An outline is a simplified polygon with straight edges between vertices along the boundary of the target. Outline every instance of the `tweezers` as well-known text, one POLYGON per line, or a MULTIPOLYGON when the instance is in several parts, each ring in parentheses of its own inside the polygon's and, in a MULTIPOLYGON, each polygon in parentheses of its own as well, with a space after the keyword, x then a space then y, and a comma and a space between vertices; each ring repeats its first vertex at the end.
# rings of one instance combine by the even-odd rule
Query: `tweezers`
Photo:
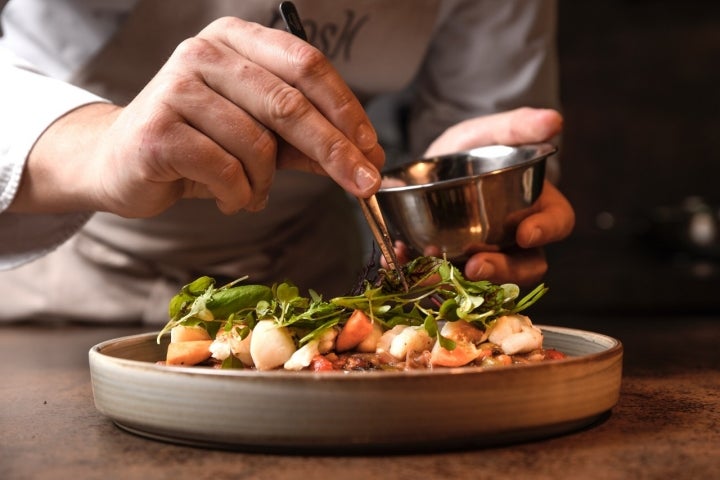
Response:
MULTIPOLYGON (((380 209, 376 196, 374 195, 366 199, 358 198, 361 209, 367 221, 373 236, 379 247, 384 258, 390 270, 395 272, 405 291, 408 292, 409 286, 400 266, 394 250, 394 246, 389 234, 386 224, 380 209)), ((287 29, 290 33, 307 42, 307 36, 301 22, 298 11, 291 1, 282 1, 279 7, 280 13, 287 29)))

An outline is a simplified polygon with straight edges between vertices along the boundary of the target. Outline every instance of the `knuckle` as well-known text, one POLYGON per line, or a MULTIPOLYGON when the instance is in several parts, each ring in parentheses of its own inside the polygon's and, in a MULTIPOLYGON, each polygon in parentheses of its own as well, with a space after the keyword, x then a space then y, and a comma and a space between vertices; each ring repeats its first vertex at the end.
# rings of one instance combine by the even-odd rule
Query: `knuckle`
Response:
POLYGON ((223 16, 213 21, 210 26, 213 30, 217 30, 221 32, 242 27, 248 23, 237 17, 229 16, 223 16))
POLYGON ((345 165, 349 168, 353 167, 347 160, 352 157, 350 143, 345 139, 341 137, 335 137, 326 144, 324 150, 320 163, 325 170, 334 169, 338 166, 345 165))
POLYGON ((354 108, 356 104, 355 99, 352 94, 348 91, 349 92, 342 92, 336 96, 336 109, 341 111, 345 111, 354 108))
POLYGON ((234 184, 245 178, 245 171, 241 163, 233 160, 224 162, 217 172, 217 177, 218 181, 224 184, 234 184))
POLYGON ((274 135, 268 130, 263 130, 257 137, 252 146, 252 160, 258 164, 250 172, 256 172, 251 175, 250 181, 255 197, 262 197, 266 196, 273 182, 276 167, 277 147, 277 141, 274 135))
POLYGON ((251 149, 254 153, 254 156, 258 158, 263 162, 274 162, 277 155, 278 146, 276 137, 270 130, 263 128, 259 132, 255 139, 252 142, 251 149))
POLYGON ((253 189, 242 164, 237 161, 233 160, 225 163, 218 171, 216 178, 222 185, 233 185, 231 197, 225 200, 226 206, 230 211, 237 211, 247 207, 251 202, 253 198, 253 189))
POLYGON ((337 116, 351 118, 359 122, 363 119, 360 116, 362 109, 350 90, 339 90, 334 92, 329 98, 333 103, 332 108, 337 116))
MULTIPOLYGON (((138 143, 140 152, 144 158, 148 158, 152 159, 156 162, 163 161, 167 156, 168 145, 167 141, 174 133, 173 125, 165 120, 162 115, 153 115, 146 119, 146 121, 141 125, 137 131, 139 135, 138 143)), ((144 162, 142 166, 149 167, 149 162, 144 162)))
POLYGON ((220 51, 214 43, 207 39, 198 36, 183 40, 176 48, 173 53, 172 58, 183 63, 215 63, 221 55, 220 51))
POLYGON ((308 43, 302 42, 298 42, 289 50, 290 60, 299 75, 304 77, 308 76, 313 77, 326 75, 330 70, 330 65, 326 57, 317 49, 308 43))
POLYGON ((310 111, 311 107, 309 102, 300 91, 291 86, 286 84, 282 84, 273 89, 267 97, 267 109, 272 117, 276 120, 284 122, 290 120, 294 120, 303 117, 310 111))
POLYGON ((159 82, 159 99, 161 104, 172 104, 173 99, 192 97, 194 93, 197 89, 199 80, 192 74, 187 73, 178 75, 166 76, 162 82, 159 82), (164 98, 167 102, 162 102, 164 98))

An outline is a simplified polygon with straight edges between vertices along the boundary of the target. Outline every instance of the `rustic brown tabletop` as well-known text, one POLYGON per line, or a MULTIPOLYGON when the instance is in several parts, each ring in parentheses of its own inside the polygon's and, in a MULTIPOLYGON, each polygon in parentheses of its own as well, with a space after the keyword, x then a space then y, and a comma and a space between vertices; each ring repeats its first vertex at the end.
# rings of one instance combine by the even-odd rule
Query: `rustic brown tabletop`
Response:
POLYGON ((689 478, 716 478, 720 469, 720 317, 686 318, 672 316, 663 318, 567 318, 556 323, 542 319, 539 323, 572 326, 610 335, 622 340, 625 350, 623 384, 619 403, 604 420, 584 430, 528 443, 491 448, 395 455, 287 455, 210 450, 170 444, 139 437, 121 430, 94 408, 86 352, 98 342, 151 329, 136 327, 18 325, 0 326, 0 479, 112 479, 116 478, 179 479, 284 479, 303 478, 383 479, 434 478, 450 479, 517 478, 549 479, 568 478, 597 479, 689 478))

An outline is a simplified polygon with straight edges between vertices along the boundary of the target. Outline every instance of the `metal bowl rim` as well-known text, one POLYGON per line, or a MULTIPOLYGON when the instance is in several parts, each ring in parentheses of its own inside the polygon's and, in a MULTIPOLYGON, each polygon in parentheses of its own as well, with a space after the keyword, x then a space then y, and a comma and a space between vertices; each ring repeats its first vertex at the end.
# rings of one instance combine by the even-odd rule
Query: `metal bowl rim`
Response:
POLYGON ((538 148, 538 152, 532 157, 520 163, 482 173, 421 184, 387 187, 381 187, 377 192, 378 194, 422 190, 433 190, 464 185, 473 183, 480 178, 485 178, 509 171, 531 167, 543 161, 558 151, 557 146, 547 143, 511 146, 507 145, 493 145, 466 150, 438 156, 425 158, 407 163, 383 172, 383 177, 398 178, 397 172, 403 171, 415 165, 426 163, 437 163, 445 159, 458 156, 482 159, 487 159, 487 157, 480 157, 472 152, 489 147, 505 146, 517 150, 527 148, 538 148))

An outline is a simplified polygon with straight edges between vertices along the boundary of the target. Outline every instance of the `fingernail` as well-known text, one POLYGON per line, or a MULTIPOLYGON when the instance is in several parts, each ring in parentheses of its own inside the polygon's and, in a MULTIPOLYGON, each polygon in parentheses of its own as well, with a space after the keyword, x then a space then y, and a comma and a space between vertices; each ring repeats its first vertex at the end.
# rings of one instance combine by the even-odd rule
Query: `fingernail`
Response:
POLYGON ((485 279, 491 277, 495 273, 495 269, 493 265, 487 262, 482 262, 478 267, 474 273, 471 277, 475 279, 485 279))
POLYGON ((262 210, 266 208, 269 201, 269 196, 268 196, 263 199, 264 200, 259 201, 252 205, 249 205, 247 208, 248 211, 257 212, 262 210))
POLYGON ((535 242, 541 238, 542 236, 542 231, 538 228, 534 228, 531 232, 530 236, 527 243, 528 247, 531 247, 535 246, 535 242))
POLYGON ((355 183, 359 190, 363 192, 369 191, 374 188, 379 181, 379 179, 377 171, 362 165, 357 167, 355 174, 355 183))
POLYGON ((367 151, 373 149, 377 143, 377 136, 375 131, 369 124, 363 123, 357 128, 355 141, 358 148, 363 151, 367 151))
POLYGON ((269 196, 266 196, 263 200, 258 203, 257 208, 259 210, 266 208, 269 202, 269 196))

